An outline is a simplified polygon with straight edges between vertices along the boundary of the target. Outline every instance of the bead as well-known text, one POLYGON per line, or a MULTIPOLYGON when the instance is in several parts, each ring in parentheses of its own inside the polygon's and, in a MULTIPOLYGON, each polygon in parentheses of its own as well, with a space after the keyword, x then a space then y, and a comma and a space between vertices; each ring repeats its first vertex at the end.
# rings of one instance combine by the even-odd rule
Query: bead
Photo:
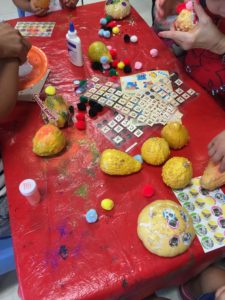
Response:
POLYGON ((119 27, 116 26, 112 28, 112 31, 114 34, 118 34, 120 31, 119 27))
POLYGON ((150 50, 150 55, 153 57, 157 57, 158 55, 158 50, 154 48, 150 50))
POLYGON ((125 65, 122 61, 120 61, 117 66, 119 69, 124 69, 125 65))
POLYGON ((98 220, 98 216, 96 211, 95 209, 91 209, 87 211, 86 216, 86 221, 89 223, 94 223, 98 220))
POLYGON ((113 200, 109 199, 103 199, 101 202, 101 207, 105 210, 109 211, 113 209, 114 205, 114 204, 113 200))
POLYGON ((45 89, 45 94, 50 95, 48 96, 52 96, 56 94, 56 88, 55 87, 50 85, 51 86, 47 86, 45 89))
POLYGON ((138 41, 138 37, 136 35, 132 35, 130 38, 130 40, 132 43, 136 43, 138 41))
POLYGON ((135 63, 134 68, 137 70, 141 69, 143 65, 142 64, 142 63, 138 61, 136 62, 135 63))

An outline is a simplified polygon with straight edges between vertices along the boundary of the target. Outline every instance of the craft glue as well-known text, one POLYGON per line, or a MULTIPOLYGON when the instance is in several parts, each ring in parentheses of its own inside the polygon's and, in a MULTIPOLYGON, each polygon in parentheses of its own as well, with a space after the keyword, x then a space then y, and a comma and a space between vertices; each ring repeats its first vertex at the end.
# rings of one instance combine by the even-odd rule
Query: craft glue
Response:
POLYGON ((40 194, 38 189, 37 186, 36 182, 32 179, 26 179, 22 181, 19 186, 19 190, 22 195, 26 197, 29 203, 34 206, 35 205, 37 205, 40 201, 40 194))
POLYGON ((83 66, 83 59, 82 54, 81 41, 77 34, 77 32, 74 27, 74 25, 72 21, 70 21, 69 30, 66 36, 68 48, 68 52, 70 59, 71 63, 79 67, 83 66))

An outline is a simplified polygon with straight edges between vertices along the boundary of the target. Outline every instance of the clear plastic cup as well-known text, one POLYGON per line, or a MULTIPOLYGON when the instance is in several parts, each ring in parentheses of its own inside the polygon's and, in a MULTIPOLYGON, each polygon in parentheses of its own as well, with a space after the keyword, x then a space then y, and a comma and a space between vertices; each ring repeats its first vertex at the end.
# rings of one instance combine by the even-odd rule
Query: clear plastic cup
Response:
POLYGON ((36 182, 32 179, 26 179, 22 181, 19 186, 19 190, 22 195, 27 198, 28 202, 33 206, 37 205, 40 201, 40 195, 36 182))

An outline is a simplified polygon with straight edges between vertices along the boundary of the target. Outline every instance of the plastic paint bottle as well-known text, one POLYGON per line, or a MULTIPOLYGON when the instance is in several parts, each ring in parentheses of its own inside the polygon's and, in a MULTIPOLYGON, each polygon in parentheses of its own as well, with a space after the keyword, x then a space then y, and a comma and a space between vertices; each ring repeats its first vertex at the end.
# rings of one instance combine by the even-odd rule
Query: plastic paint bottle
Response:
POLYGON ((74 27, 74 25, 72 21, 70 21, 69 30, 66 36, 68 48, 68 52, 70 59, 71 63, 79 67, 83 66, 83 59, 82 54, 81 41, 77 34, 77 32, 74 27))
POLYGON ((38 204, 40 201, 40 194, 38 189, 37 186, 36 182, 32 179, 26 179, 21 182, 19 186, 19 190, 22 195, 26 197, 29 203, 34 206, 38 204))

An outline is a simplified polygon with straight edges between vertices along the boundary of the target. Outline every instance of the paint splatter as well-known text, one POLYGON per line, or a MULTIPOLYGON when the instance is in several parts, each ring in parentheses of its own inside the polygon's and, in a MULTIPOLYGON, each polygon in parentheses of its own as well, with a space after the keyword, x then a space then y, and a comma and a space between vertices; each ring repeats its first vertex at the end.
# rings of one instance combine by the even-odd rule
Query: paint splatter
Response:
POLYGON ((63 260, 66 260, 68 256, 68 251, 65 245, 62 245, 61 247, 60 245, 59 254, 63 260))
POLYGON ((81 185, 76 189, 74 193, 79 196, 83 198, 86 198, 88 193, 88 186, 87 184, 83 184, 81 185))

